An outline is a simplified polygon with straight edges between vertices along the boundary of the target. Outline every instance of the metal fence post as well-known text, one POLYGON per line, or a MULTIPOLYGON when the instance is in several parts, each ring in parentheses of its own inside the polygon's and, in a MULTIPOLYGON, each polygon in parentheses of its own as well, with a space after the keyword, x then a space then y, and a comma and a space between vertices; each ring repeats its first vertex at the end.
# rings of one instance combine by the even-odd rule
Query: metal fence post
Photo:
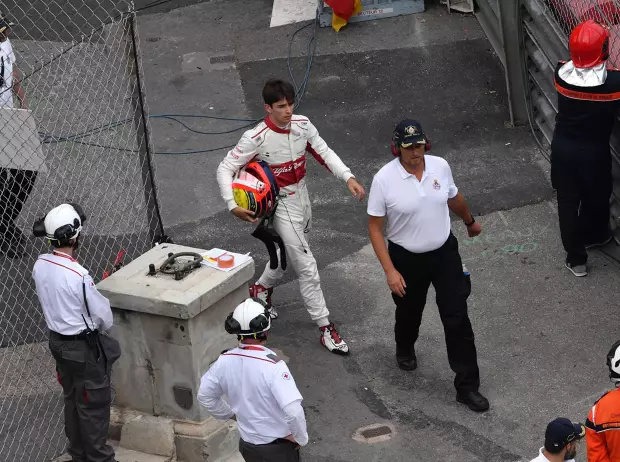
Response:
POLYGON ((127 47, 127 63, 129 75, 133 86, 131 101, 133 117, 133 122, 136 132, 144 193, 150 241, 152 245, 158 242, 167 241, 164 230, 157 197, 157 193, 154 183, 154 174, 152 162, 152 149, 148 123, 148 115, 145 105, 142 82, 142 71, 137 44, 136 21, 136 14, 132 12, 125 17, 123 32, 127 47))
POLYGON ((521 0, 499 0, 499 14, 500 30, 505 58, 505 72, 510 114, 512 125, 520 125, 528 123, 528 112, 526 100, 526 94, 523 77, 523 69, 524 63, 521 52, 522 45, 521 34, 521 0))

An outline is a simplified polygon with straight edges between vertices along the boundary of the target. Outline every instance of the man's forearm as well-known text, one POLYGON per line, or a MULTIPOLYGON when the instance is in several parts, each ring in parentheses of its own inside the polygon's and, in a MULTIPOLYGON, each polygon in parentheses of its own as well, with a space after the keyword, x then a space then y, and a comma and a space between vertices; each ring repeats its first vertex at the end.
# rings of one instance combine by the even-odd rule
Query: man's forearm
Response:
POLYGON ((285 419, 288 425, 294 440, 301 446, 305 446, 308 442, 307 426, 304 412, 300 401, 295 401, 284 407, 285 419))
POLYGON ((222 420, 232 419, 235 415, 229 405, 221 398, 215 398, 206 396, 199 393, 197 398, 201 405, 205 407, 209 413, 217 419, 222 420))
POLYGON ((382 228, 376 224, 370 223, 369 226, 369 232, 371 243, 373 247, 375 253, 379 261, 382 266, 385 273, 387 273, 395 269, 388 252, 387 246, 384 239, 382 228))
POLYGON ((473 217, 470 212, 467 204, 460 192, 453 198, 448 200, 448 205, 449 209, 467 223, 471 222, 473 217))

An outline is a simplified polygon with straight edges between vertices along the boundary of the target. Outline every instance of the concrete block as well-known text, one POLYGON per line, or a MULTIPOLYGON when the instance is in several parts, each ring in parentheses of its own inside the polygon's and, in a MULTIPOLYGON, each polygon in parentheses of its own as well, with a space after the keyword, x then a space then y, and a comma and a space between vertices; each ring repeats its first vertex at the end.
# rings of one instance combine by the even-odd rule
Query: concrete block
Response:
POLYGON ((225 272, 205 266, 195 269, 183 279, 178 281, 171 275, 158 273, 154 276, 148 276, 149 265, 153 263, 158 270, 170 253, 190 252, 204 254, 207 250, 194 248, 173 244, 163 244, 152 249, 97 284, 98 290, 110 300, 112 307, 145 313, 182 319, 188 319, 196 316, 251 279, 254 274, 254 260, 252 259, 230 272, 225 272))
POLYGON ((236 337, 226 333, 223 326, 227 315, 248 296, 247 284, 243 284, 221 299, 207 310, 188 320, 184 320, 113 308, 115 326, 110 333, 121 343, 122 355, 114 366, 112 375, 116 388, 115 404, 120 407, 131 409, 145 413, 201 422, 208 418, 209 414, 195 399, 201 377, 224 349, 231 348, 237 344, 236 337), (179 403, 175 396, 175 387, 185 389, 191 401, 187 403, 179 403))
POLYGON ((171 457, 175 454, 174 429, 173 422, 168 419, 144 415, 140 415, 134 419, 124 424, 121 433, 120 447, 140 452, 156 455, 171 457))
POLYGON ((213 430, 199 436, 176 433, 175 442, 177 458, 181 462, 213 462, 223 460, 238 451, 239 435, 237 426, 234 422, 212 422, 217 426, 214 428, 208 424, 213 430))
POLYGON ((117 462, 170 462, 175 459, 171 457, 148 454, 119 447, 116 450, 115 458, 117 462))
POLYGON ((203 462, 211 462, 218 461, 229 456, 238 451, 238 444, 239 436, 237 425, 234 421, 220 421, 211 417, 204 421, 199 423, 188 421, 175 420, 175 444, 179 461, 190 462, 198 461, 203 462))

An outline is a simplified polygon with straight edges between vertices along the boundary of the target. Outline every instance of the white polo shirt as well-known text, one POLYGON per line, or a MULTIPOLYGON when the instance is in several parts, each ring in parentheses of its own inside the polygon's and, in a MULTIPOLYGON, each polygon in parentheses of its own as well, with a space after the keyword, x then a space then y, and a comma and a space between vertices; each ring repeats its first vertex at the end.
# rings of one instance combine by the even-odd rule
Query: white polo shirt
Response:
POLYGON ((253 444, 267 444, 277 439, 292 434, 300 445, 305 445, 308 439, 305 418, 301 405, 302 397, 285 362, 278 359, 274 352, 263 346, 239 344, 239 346, 222 354, 202 377, 197 399, 216 418, 229 418, 236 415, 240 436, 246 442, 253 444), (296 417, 287 415, 287 409, 295 402, 301 412, 296 417), (222 395, 227 395, 227 402, 222 399, 222 395))
MULTIPOLYGON (((541 447, 539 451, 539 453, 538 457, 535 458, 530 461, 531 462, 549 462, 549 460, 545 457, 543 453, 544 447, 541 447)), ((570 460, 566 460, 565 462, 575 462, 575 459, 568 459, 570 460)))
POLYGON ((451 229, 450 215, 447 201, 457 195, 458 189, 454 183, 450 167, 444 159, 435 156, 425 155, 425 168, 421 181, 406 171, 397 158, 384 166, 374 176, 369 195, 367 213, 372 216, 387 218, 387 239, 414 253, 428 252, 441 247, 449 237, 451 229))
POLYGON ((0 72, 4 71, 4 85, 0 87, 0 107, 6 107, 10 108, 14 107, 13 102, 13 91, 12 87, 13 83, 13 67, 16 58, 10 41, 7 37, 6 41, 0 42, 0 72))

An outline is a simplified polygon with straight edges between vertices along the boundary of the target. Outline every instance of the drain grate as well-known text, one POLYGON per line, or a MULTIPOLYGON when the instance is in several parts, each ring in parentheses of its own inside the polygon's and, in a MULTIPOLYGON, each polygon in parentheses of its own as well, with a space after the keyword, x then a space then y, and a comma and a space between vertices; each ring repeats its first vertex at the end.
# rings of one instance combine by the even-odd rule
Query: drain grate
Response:
POLYGON ((353 439, 361 443, 373 444, 386 441, 392 439, 396 433, 395 428, 392 424, 377 423, 360 428, 353 434, 353 439))
POLYGON ((220 56, 213 56, 209 59, 211 64, 219 63, 223 63, 234 62, 234 55, 222 55, 220 56))
POLYGON ((379 426, 381 427, 372 428, 361 431, 361 435, 365 438, 368 439, 386 435, 391 435, 392 431, 389 427, 385 426, 379 426))

